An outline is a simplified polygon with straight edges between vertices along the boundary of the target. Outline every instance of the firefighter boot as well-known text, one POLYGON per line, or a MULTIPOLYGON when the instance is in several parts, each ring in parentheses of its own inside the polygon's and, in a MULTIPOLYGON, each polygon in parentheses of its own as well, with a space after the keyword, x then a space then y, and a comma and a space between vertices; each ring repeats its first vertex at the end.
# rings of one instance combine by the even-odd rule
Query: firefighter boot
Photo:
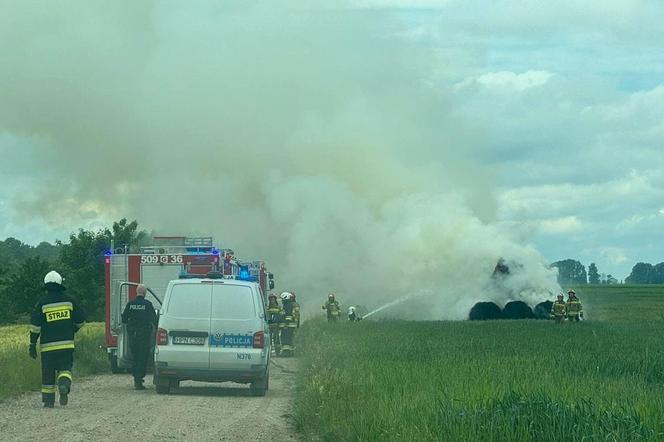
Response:
POLYGON ((71 382, 72 376, 71 371, 67 370, 63 370, 58 373, 57 382, 57 387, 59 394, 59 404, 63 406, 68 405, 68 395, 71 389, 71 382))
POLYGON ((55 401, 55 395, 56 387, 52 385, 42 386, 42 400, 44 408, 53 408, 55 401))
POLYGON ((62 407, 68 404, 68 395, 70 391, 71 381, 65 377, 61 377, 58 381, 59 403, 62 407))

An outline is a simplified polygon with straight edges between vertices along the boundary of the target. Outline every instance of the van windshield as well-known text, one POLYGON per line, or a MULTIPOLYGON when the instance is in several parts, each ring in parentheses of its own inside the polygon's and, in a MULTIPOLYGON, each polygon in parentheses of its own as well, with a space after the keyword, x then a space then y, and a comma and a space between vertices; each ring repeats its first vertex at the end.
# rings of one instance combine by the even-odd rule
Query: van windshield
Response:
POLYGON ((172 287, 168 308, 168 313, 176 317, 186 318, 209 319, 209 314, 211 290, 211 286, 207 284, 177 284, 172 287))
POLYGON ((250 287, 225 284, 214 284, 212 300, 212 318, 223 319, 250 319, 256 317, 256 313, 253 294, 250 287))

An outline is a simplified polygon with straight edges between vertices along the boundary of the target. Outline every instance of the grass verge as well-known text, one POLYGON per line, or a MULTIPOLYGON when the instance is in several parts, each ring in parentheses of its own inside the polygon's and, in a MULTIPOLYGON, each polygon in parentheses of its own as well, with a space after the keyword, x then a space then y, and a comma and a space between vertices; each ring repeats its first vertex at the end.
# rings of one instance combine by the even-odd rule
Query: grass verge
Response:
MULTIPOLYGON (((29 330, 28 325, 0 326, 0 379, 0 398, 2 398, 30 390, 39 390, 41 386, 41 378, 40 359, 34 360, 28 356, 29 330)), ((74 376, 78 377, 107 371, 109 370, 108 361, 104 348, 104 323, 88 323, 76 335, 73 372, 74 376)))

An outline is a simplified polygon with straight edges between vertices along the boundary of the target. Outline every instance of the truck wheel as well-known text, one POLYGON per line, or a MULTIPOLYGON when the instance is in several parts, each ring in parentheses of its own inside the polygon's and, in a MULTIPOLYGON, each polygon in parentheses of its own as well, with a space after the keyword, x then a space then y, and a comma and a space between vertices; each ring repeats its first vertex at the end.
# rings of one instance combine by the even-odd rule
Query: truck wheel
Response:
POLYGON ((155 386, 155 389, 158 394, 169 394, 171 390, 172 381, 164 377, 155 374, 153 378, 153 382, 155 386))
POLYGON ((267 391, 269 387, 269 368, 262 377, 253 382, 250 386, 251 394, 254 396, 265 396, 267 391))
POLYGON ((117 355, 112 353, 109 353, 109 360, 112 374, 118 374, 123 372, 124 370, 122 369, 118 366, 117 355))

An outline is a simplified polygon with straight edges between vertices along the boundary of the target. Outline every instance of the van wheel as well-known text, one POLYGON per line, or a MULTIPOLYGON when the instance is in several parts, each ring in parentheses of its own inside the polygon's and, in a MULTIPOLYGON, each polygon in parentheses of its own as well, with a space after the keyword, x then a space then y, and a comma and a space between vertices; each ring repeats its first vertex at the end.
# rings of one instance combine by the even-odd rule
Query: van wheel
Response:
POLYGON ((265 396, 267 391, 269 387, 269 368, 265 373, 263 377, 259 378, 250 385, 250 389, 253 396, 265 396))

